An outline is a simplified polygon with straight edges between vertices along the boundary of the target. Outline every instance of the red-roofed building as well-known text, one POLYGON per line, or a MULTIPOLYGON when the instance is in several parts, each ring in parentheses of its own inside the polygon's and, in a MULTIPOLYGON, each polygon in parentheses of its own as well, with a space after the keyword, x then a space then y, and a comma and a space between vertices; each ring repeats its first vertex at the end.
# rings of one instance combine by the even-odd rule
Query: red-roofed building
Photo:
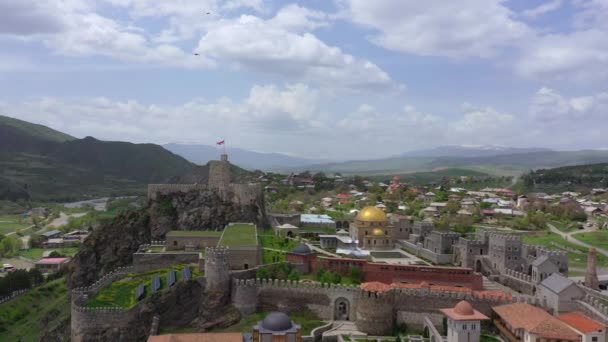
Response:
POLYGON ((530 341, 534 342, 539 341, 581 342, 581 336, 564 323, 544 310, 526 303, 516 303, 492 307, 497 317, 494 321, 503 338, 510 342, 530 341))
POLYGON ((570 312, 558 316, 559 319, 582 336, 582 342, 606 342, 606 326, 598 321, 592 319, 580 312, 570 312))
POLYGON ((464 300, 456 304, 454 308, 439 309, 447 318, 447 341, 452 342, 460 342, 479 341, 481 332, 481 320, 488 320, 489 318, 473 308, 471 304, 464 300))
POLYGON ((35 263, 35 267, 43 273, 50 273, 58 271, 63 267, 67 265, 71 258, 65 257, 58 257, 56 258, 45 258, 41 259, 35 263))

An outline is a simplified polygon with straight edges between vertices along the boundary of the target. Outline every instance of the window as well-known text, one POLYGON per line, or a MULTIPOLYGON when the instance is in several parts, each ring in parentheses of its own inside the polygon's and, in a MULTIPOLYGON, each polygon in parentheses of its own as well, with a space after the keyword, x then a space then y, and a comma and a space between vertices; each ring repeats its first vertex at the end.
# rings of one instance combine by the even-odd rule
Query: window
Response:
POLYGON ((463 330, 467 330, 467 324, 463 324, 462 328, 463 326, 463 330))
POLYGON ((385 231, 385 235, 388 235, 388 231, 385 231))
POLYGON ((175 239, 173 242, 173 246, 177 246, 177 242, 175 239))
POLYGON ((597 342, 598 341, 598 337, 597 336, 593 336, 592 338, 592 342, 597 342))

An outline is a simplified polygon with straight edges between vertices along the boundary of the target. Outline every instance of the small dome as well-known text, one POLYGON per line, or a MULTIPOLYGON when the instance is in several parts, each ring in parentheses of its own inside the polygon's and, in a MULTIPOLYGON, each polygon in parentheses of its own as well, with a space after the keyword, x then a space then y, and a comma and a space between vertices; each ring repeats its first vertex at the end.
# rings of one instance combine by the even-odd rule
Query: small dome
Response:
POLYGON ((384 222, 388 221, 386 214, 380 209, 373 206, 369 206, 364 208, 360 211, 356 217, 357 220, 368 222, 384 222))
POLYGON ((292 249, 291 253, 302 254, 310 254, 312 253, 310 248, 305 244, 302 243, 292 249))
POLYGON ((457 315, 467 316, 474 315, 474 310, 470 303, 466 302, 468 301, 463 300, 458 303, 454 308, 454 313, 459 314, 457 315))
POLYGON ((272 312, 266 316, 262 322, 261 325, 264 329, 274 331, 284 331, 288 330, 292 328, 292 322, 286 314, 279 312, 272 312))

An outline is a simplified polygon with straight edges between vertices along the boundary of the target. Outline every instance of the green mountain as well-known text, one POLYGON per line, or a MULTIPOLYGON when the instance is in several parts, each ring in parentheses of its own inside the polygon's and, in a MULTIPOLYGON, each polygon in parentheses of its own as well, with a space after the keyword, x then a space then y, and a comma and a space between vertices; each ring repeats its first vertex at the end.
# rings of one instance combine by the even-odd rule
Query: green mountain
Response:
POLYGON ((19 120, 0 116, 0 199, 67 200, 104 196, 135 194, 144 194, 147 183, 165 182, 171 179, 177 179, 196 172, 204 174, 203 167, 199 167, 157 145, 102 141, 89 137, 82 139, 77 139, 44 126, 32 124, 19 120))
POLYGON ((76 138, 64 133, 57 131, 45 126, 24 121, 6 116, 0 115, 0 130, 4 126, 9 127, 20 132, 20 133, 34 138, 38 138, 46 141, 63 142, 72 140, 76 140, 76 138))
POLYGON ((526 174, 522 176, 522 181, 524 188, 530 191, 545 192, 568 191, 580 191, 584 192, 594 188, 608 188, 608 163, 595 164, 571 166, 548 169, 540 169, 526 174))

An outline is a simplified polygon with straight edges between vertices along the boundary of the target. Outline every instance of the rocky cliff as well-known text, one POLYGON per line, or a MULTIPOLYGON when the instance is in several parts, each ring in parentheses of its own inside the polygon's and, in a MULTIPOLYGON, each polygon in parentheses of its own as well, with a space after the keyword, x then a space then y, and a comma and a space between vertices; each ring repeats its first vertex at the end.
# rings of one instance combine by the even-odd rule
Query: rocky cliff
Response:
POLYGON ((213 190, 179 193, 167 195, 161 195, 155 200, 149 202, 146 208, 131 210, 122 213, 114 219, 103 222, 95 229, 83 243, 79 252, 73 259, 68 268, 68 284, 69 288, 87 286, 104 274, 113 270, 118 267, 131 265, 133 253, 137 251, 139 245, 155 240, 162 240, 167 232, 171 230, 222 230, 229 222, 253 222, 259 227, 266 226, 266 218, 264 212, 263 203, 258 203, 242 205, 222 201, 217 192, 213 190))

